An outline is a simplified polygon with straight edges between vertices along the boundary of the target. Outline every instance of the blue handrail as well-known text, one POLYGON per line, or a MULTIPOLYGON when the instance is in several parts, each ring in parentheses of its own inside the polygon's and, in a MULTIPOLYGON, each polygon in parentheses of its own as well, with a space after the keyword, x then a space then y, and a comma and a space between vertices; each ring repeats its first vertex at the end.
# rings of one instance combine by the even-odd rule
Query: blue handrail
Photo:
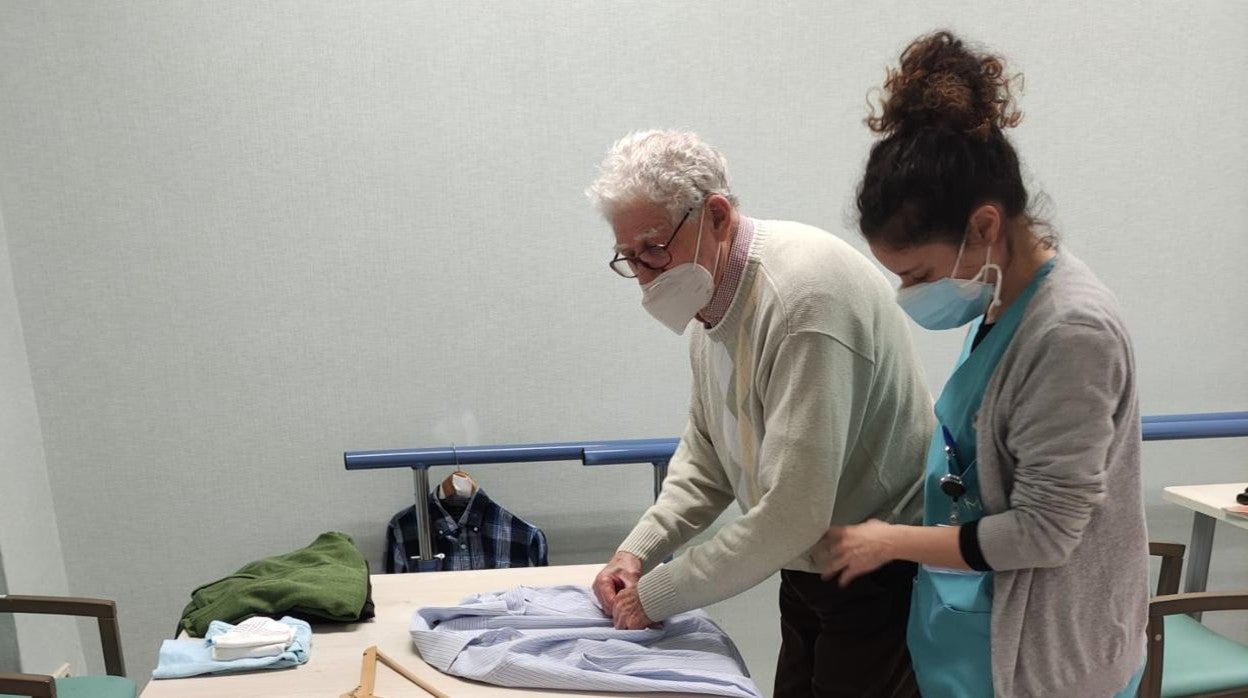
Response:
MULTIPOLYGON (((428 448, 344 452, 344 463, 347 470, 390 468, 425 468, 444 465, 464 465, 579 460, 586 465, 601 465, 631 463, 651 463, 669 460, 679 441, 673 438, 645 439, 428 448)), ((1226 412, 1145 416, 1141 419, 1143 440, 1147 441, 1248 436, 1248 412, 1226 412)))
POLYGON ((1215 413, 1199 413, 1143 416, 1141 420, 1143 424, 1162 422, 1204 422, 1248 419, 1248 412, 1217 412, 1215 413))
POLYGON ((427 448, 349 452, 344 453, 345 467, 350 470, 402 467, 426 467, 438 465, 468 465, 490 463, 535 462, 570 460, 579 460, 585 448, 593 443, 570 442, 566 443, 551 443, 427 448))
POLYGON ((583 450, 582 463, 588 466, 622 464, 628 463, 669 461, 679 443, 679 438, 624 442, 626 441, 613 442, 587 447, 583 450))
MULTIPOLYGON (((403 467, 412 469, 415 481, 414 493, 421 544, 421 559, 416 563, 420 570, 436 570, 440 563, 432 557, 428 507, 419 506, 429 492, 428 468, 436 466, 579 460, 587 466, 633 463, 650 463, 654 468, 654 494, 657 499, 670 460, 680 440, 672 438, 647 439, 454 447, 344 452, 344 463, 347 470, 359 470, 403 467)), ((1248 411, 1144 416, 1141 420, 1142 437, 1145 441, 1248 436, 1248 411)))
POLYGON ((1240 418, 1198 420, 1150 421, 1142 423, 1142 437, 1144 441, 1149 441, 1235 437, 1248 436, 1248 416, 1240 418))

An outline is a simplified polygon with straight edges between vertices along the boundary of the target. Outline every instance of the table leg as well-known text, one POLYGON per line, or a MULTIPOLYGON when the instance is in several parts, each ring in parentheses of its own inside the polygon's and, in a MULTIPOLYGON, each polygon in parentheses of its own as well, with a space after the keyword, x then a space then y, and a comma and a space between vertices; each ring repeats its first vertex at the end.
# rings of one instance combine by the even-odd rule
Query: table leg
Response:
MULTIPOLYGON (((1216 519, 1197 511, 1194 516, 1191 538, 1188 550, 1187 572, 1183 591, 1187 593, 1205 591, 1206 587, 1216 519)), ((1200 621, 1200 614, 1191 614, 1196 620, 1200 621)))

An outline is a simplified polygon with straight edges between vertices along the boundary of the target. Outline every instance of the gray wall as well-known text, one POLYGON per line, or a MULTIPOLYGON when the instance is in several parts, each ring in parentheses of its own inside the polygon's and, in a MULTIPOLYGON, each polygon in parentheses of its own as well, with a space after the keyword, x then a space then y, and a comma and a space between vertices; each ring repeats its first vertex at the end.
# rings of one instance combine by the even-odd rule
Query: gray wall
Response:
MULTIPOLYGON (((688 376, 685 346, 641 311, 638 290, 605 270, 611 240, 581 195, 605 146, 628 130, 656 125, 696 128, 726 152, 747 214, 819 224, 859 245, 848 213, 870 139, 862 124, 864 95, 911 37, 944 24, 991 43, 1026 73, 1025 120, 1015 136, 1033 185, 1054 200, 1051 216, 1066 240, 1119 293, 1136 340, 1145 413, 1244 409, 1248 232, 1248 97, 1241 78, 1248 61, 1248 5, 1237 3, 871 3, 502 3, 165 2, 3 3, 0 11, 0 199, 4 201, 13 274, 71 590, 119 599, 129 667, 143 680, 191 589, 255 558, 299 547, 325 529, 347 530, 377 563, 385 520, 411 498, 407 473, 343 471, 345 449, 678 434, 685 411, 688 376)), ((602 560, 650 499, 647 468, 481 467, 473 472, 495 497, 548 530, 556 563, 602 560)), ((1146 493, 1154 539, 1186 540, 1188 518, 1159 499, 1163 485, 1248 479, 1248 439, 1147 446, 1146 493)), ((761 683, 769 685, 776 644, 773 582, 712 610, 738 638, 761 683)), ((1248 536, 1220 533, 1212 585, 1245 585, 1248 536)), ((917 331, 934 389, 948 374, 958 337, 917 331)), ((1227 619, 1229 631, 1248 637, 1248 623, 1227 619)))
MULTIPOLYGON (((10 615, 0 616, 0 672, 13 672, 20 671, 20 658, 17 640, 15 618, 10 615)), ((7 594, 7 584, 4 575, 3 550, 0 548, 0 595, 7 594)))
MULTIPOLYGON (((67 595, 69 587, 42 439, 40 422, 14 286, 2 206, 0 206, 0 397, 0 492, 0 593, 67 595)), ((67 661, 77 673, 86 670, 78 632, 72 619, 41 616, 0 614, 0 671, 50 672, 67 661)))

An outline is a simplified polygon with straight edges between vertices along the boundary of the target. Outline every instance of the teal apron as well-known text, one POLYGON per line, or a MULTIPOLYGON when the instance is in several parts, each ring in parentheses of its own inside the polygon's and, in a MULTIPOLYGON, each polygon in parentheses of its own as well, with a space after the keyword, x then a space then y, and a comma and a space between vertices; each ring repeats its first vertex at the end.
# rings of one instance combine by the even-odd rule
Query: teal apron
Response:
MULTIPOLYGON (((935 568, 924 565, 919 570, 913 591, 907 639, 920 692, 926 698, 976 698, 993 696, 990 631, 993 575, 989 572, 935 568)), ((957 500, 956 523, 965 524, 983 517, 976 464, 976 434, 973 423, 989 379, 1013 337, 1032 295, 1053 266, 1053 259, 1041 266, 1028 286, 1001 316, 977 347, 971 345, 984 317, 973 322, 957 365, 935 405, 938 426, 927 455, 924 496, 924 525, 950 525, 954 502, 941 490, 940 479, 950 473, 960 476, 966 492, 957 500), (947 457, 946 440, 950 440, 954 457, 947 457)))

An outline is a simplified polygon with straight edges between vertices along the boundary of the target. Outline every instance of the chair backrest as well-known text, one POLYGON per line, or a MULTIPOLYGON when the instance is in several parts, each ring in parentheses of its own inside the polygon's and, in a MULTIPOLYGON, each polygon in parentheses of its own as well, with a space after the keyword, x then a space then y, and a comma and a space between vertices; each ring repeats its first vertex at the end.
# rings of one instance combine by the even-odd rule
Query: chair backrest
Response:
POLYGON ((109 675, 125 677, 125 670, 120 641, 120 637, 115 603, 111 600, 84 598, 12 595, 0 595, 0 613, 21 613, 94 617, 97 619, 106 671, 109 675))
MULTIPOLYGON (((1178 594, 1185 549, 1185 545, 1173 543, 1149 542, 1149 554, 1161 558, 1161 566, 1158 578, 1156 596, 1178 594)), ((1154 636, 1156 629, 1150 620, 1148 644, 1149 654, 1144 677, 1138 695, 1142 698, 1156 698, 1160 697, 1161 674, 1161 662, 1155 653, 1160 647, 1154 636)))
MULTIPOLYGON (((1147 631, 1148 643, 1148 659, 1145 672, 1138 694, 1138 698, 1160 698, 1166 652, 1166 617, 1184 614, 1192 615, 1207 612, 1229 610, 1248 610, 1248 592, 1197 592, 1161 596, 1150 601, 1147 631)), ((1214 691, 1188 695, 1194 698, 1227 698, 1248 696, 1248 684, 1241 678, 1230 678, 1230 682, 1240 682, 1234 687, 1225 686, 1214 691)))
MULTIPOLYGON (((1169 615, 1192 614, 1198 619, 1201 612, 1208 611, 1248 609, 1248 594, 1208 592, 1188 594, 1178 594, 1185 545, 1171 543, 1150 543, 1150 555, 1160 556, 1162 561, 1157 590, 1158 597, 1151 601, 1147 630, 1148 642, 1148 659, 1144 676, 1138 694, 1139 698, 1160 698, 1164 665, 1166 628, 1165 617, 1169 615)), ((1248 696, 1248 689, 1237 688, 1213 693, 1203 693, 1193 698, 1221 698, 1233 696, 1248 696)))
POLYGON ((1161 568, 1158 580, 1156 595, 1178 594, 1182 567, 1185 551, 1185 545, 1174 543, 1149 542, 1149 555, 1162 557, 1161 568))
POLYGON ((33 698, 56 698, 57 694, 54 677, 47 675, 40 675, 16 673, 0 673, 0 695, 29 696, 33 698))

